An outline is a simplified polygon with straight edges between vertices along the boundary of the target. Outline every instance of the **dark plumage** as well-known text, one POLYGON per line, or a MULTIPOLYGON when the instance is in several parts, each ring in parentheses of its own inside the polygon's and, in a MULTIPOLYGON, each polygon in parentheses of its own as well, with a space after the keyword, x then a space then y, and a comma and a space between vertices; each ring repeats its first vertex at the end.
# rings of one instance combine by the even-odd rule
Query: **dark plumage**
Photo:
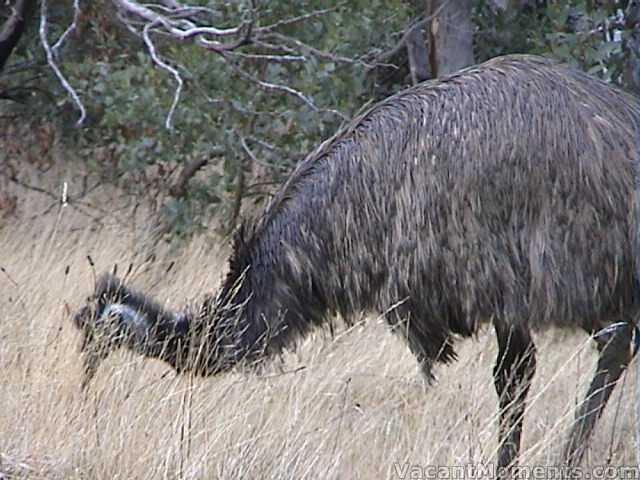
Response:
POLYGON ((524 400, 535 365, 535 349, 528 331, 552 324, 595 332, 614 322, 626 321, 608 337, 590 393, 599 385, 609 385, 582 407, 582 419, 572 433, 564 456, 570 464, 579 461, 594 424, 629 357, 629 341, 639 306, 636 268, 638 243, 634 181, 639 161, 636 143, 640 130, 640 101, 612 86, 566 66, 532 56, 507 56, 401 92, 367 110, 301 162, 261 217, 242 228, 237 236, 227 276, 217 297, 207 299, 199 310, 177 316, 144 304, 115 278, 103 277, 96 290, 97 305, 81 312, 77 324, 88 333, 100 324, 106 304, 130 304, 143 313, 147 331, 133 335, 131 325, 142 321, 115 315, 129 347, 169 362, 178 369, 210 374, 229 369, 242 360, 253 361, 280 351, 315 327, 329 324, 336 315, 348 323, 361 314, 383 314, 391 326, 405 337, 428 377, 434 362, 454 359, 454 339, 472 335, 482 323, 494 323, 500 351, 494 374, 502 408, 500 466, 511 465, 519 448, 524 400))

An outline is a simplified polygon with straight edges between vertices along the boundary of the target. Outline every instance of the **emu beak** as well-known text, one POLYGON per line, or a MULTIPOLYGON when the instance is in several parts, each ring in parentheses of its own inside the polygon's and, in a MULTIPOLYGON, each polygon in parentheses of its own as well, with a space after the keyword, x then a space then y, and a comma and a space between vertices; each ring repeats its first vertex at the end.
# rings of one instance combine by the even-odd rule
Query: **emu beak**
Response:
POLYGON ((82 373, 81 388, 83 391, 88 388, 100 365, 108 356, 110 352, 114 349, 112 343, 108 342, 104 343, 104 339, 99 338, 99 331, 97 338, 94 331, 86 328, 83 332, 83 340, 80 349, 82 357, 82 373))
POLYGON ((83 365, 82 372, 81 389, 84 391, 88 388, 98 369, 102 361, 108 356, 109 350, 108 345, 102 344, 100 336, 100 332, 96 329, 97 315, 94 308, 90 305, 86 305, 79 310, 73 317, 73 323, 82 333, 82 340, 80 350, 83 365))
POLYGON ((83 368, 81 384, 81 389, 83 392, 87 390, 92 380, 93 379, 102 360, 104 360, 105 356, 97 354, 98 353, 94 349, 84 352, 83 357, 83 368))
POLYGON ((107 356, 99 353, 103 350, 98 345, 91 328, 91 324, 93 317, 93 313, 89 307, 83 307, 74 317, 74 322, 77 327, 82 330, 82 342, 80 347, 80 351, 82 358, 82 371, 81 390, 85 392, 96 373, 101 361, 107 356))

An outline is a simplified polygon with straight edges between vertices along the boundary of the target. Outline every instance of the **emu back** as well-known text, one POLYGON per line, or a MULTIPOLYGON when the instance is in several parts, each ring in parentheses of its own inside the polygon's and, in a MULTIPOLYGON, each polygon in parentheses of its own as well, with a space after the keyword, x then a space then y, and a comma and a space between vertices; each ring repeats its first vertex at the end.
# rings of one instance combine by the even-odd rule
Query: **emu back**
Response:
POLYGON ((582 456, 593 427, 630 356, 630 340, 638 310, 636 263, 638 246, 634 181, 639 160, 636 145, 640 122, 639 100, 583 73, 538 57, 508 56, 405 90, 374 106, 312 152, 296 169, 260 218, 243 226, 236 239, 228 273, 218 295, 176 316, 149 301, 150 308, 118 279, 104 276, 95 289, 95 301, 76 316, 76 323, 85 333, 85 351, 105 329, 125 340, 105 342, 100 354, 88 354, 87 371, 90 378, 98 360, 120 344, 168 362, 177 369, 212 374, 280 352, 315 327, 329 325, 336 315, 348 322, 368 313, 383 315, 394 329, 405 338, 429 378, 433 362, 453 360, 455 338, 470 336, 484 323, 494 323, 500 352, 494 372, 501 409, 499 466, 513 465, 519 449, 525 399, 535 367, 535 350, 529 331, 552 324, 597 332, 615 322, 616 327, 599 336, 601 358, 586 401, 580 408, 564 454, 565 461, 575 465, 582 456))

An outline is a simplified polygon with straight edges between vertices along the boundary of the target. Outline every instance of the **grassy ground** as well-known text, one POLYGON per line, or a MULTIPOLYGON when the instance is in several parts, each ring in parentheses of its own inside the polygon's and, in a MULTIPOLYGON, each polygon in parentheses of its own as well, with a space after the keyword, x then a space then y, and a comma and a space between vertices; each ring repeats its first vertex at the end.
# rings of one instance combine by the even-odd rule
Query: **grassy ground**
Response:
MULTIPOLYGON (((439 383, 430 387, 424 384, 413 359, 401 340, 389 334, 378 319, 372 318, 331 340, 317 334, 259 376, 240 372, 206 380, 177 377, 162 363, 142 360, 124 352, 112 356, 101 368, 87 396, 80 392, 79 336, 71 325, 69 311, 78 307, 93 287, 93 272, 86 258, 90 254, 98 272, 135 262, 132 283, 175 308, 217 286, 224 272, 224 250, 207 238, 194 239, 184 250, 155 249, 156 261, 144 261, 151 253, 141 217, 135 225, 111 220, 102 228, 90 227, 87 219, 69 207, 29 219, 42 205, 28 198, 20 205, 20 218, 5 219, 0 228, 0 428, 0 478, 103 479, 216 478, 394 478, 408 463, 421 466, 475 464, 493 461, 496 451, 496 398, 490 373, 497 349, 490 329, 474 340, 459 343, 459 361, 437 369, 439 383), (164 272, 172 261, 176 265, 168 274, 164 272)), ((536 335, 540 365, 531 393, 524 434, 523 465, 548 465, 556 461, 578 398, 585 389, 596 360, 596 350, 584 333, 550 331, 536 335)), ((584 465, 633 465, 633 366, 611 401, 599 426, 584 465)))

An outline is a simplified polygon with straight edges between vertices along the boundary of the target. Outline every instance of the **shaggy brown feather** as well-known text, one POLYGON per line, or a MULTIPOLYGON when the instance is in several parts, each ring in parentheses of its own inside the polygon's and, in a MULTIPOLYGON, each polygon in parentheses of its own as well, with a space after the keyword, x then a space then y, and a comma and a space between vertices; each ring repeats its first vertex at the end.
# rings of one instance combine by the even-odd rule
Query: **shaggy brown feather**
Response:
POLYGON ((370 109, 313 152, 296 169, 264 213, 237 242, 226 284, 234 281, 239 272, 249 268, 243 290, 253 295, 248 308, 248 329, 261 313, 283 325, 268 345, 278 350, 288 341, 336 312, 348 321, 357 312, 386 312, 392 324, 406 325, 407 317, 415 327, 407 332, 419 338, 414 349, 421 361, 452 358, 451 334, 471 335, 483 321, 535 327, 552 324, 593 330, 637 311, 638 304, 634 290, 633 218, 634 138, 640 116, 639 100, 585 74, 534 56, 508 56, 405 90, 370 109))
POLYGON ((507 56, 403 91, 372 107, 315 150, 300 164, 260 218, 244 226, 236 237, 228 274, 217 296, 205 300, 197 314, 188 309, 176 316, 108 276, 96 288, 97 306, 80 311, 75 321, 85 332, 84 348, 106 336, 124 339, 85 357, 87 379, 92 376, 105 353, 122 344, 145 355, 166 360, 178 370, 210 375, 277 354, 317 326, 329 326, 337 315, 349 323, 363 314, 381 314, 406 340, 429 378, 434 361, 451 361, 455 336, 472 336, 482 323, 494 323, 499 352, 494 375, 500 405, 499 468, 514 464, 519 450, 526 396, 535 368, 535 348, 529 331, 552 324, 594 332, 611 323, 618 322, 605 339, 601 334, 599 364, 566 446, 563 459, 571 466, 580 461, 596 422, 630 357, 629 345, 640 302, 638 296, 640 192, 640 100, 588 75, 535 56, 507 56))

